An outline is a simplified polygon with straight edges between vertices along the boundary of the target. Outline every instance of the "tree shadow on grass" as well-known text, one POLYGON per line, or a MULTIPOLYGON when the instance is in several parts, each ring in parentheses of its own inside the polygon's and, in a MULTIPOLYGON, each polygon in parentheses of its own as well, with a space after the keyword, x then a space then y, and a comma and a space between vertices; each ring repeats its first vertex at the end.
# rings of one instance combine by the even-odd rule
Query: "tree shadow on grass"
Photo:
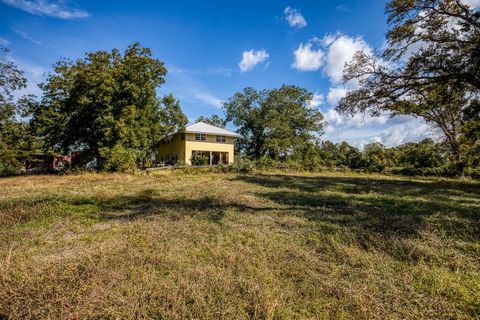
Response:
MULTIPOLYGON (((229 210, 247 214, 272 214, 301 216, 312 221, 319 235, 327 235, 337 234, 352 238, 360 246, 382 250, 392 255, 396 254, 389 246, 397 245, 396 240, 407 240, 421 237, 422 231, 434 232, 447 239, 456 239, 475 244, 480 243, 480 185, 476 183, 442 180, 430 180, 382 179, 368 176, 362 177, 322 177, 279 175, 241 175, 232 179, 246 184, 247 188, 239 189, 239 193, 256 196, 256 200, 253 204, 238 198, 202 195, 190 196, 180 193, 167 197, 158 189, 145 189, 129 195, 120 194, 112 197, 95 197, 72 196, 32 199, 16 199, 0 205, 0 214, 13 215, 6 220, 11 224, 26 222, 42 217, 37 211, 46 209, 43 214, 78 215, 94 221, 114 220, 119 221, 165 217, 172 219, 180 219, 193 216, 220 224, 229 210), (20 208, 23 215, 19 220, 14 208, 20 208)), ((232 184, 230 188, 238 188, 238 185, 232 184)))
POLYGON ((212 222, 220 223, 228 209, 235 209, 240 212, 273 209, 268 207, 261 208, 249 206, 240 202, 227 202, 220 198, 209 196, 204 196, 196 198, 192 197, 185 197, 179 194, 174 197, 163 197, 158 189, 145 189, 133 195, 121 195, 99 200, 88 198, 76 199, 75 204, 79 205, 92 204, 98 207, 101 219, 106 220, 110 220, 125 221, 160 216, 168 217, 175 220, 190 216, 195 216, 204 218, 212 222))
POLYGON ((388 240, 417 237, 421 231, 427 228, 436 230, 449 237, 476 242, 480 241, 480 185, 475 183, 441 180, 425 180, 383 179, 368 177, 320 177, 273 175, 244 175, 234 179, 262 187, 256 194, 291 211, 323 224, 347 229, 362 239, 369 238, 375 241, 379 239, 388 240))

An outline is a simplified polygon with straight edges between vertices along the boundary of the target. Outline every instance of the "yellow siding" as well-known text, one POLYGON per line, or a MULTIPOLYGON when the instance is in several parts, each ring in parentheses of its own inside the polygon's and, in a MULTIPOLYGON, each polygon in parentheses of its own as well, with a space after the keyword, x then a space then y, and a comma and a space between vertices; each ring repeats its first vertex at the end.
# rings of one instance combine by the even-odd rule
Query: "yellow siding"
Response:
MULTIPOLYGON (((228 136, 226 137, 226 141, 227 142, 223 143, 216 142, 216 135, 207 135, 206 137, 206 141, 203 142, 209 142, 223 144, 233 144, 235 139, 236 138, 228 136)), ((187 141, 191 141, 200 142, 195 140, 195 133, 186 133, 186 139, 187 141)))
POLYGON ((185 151, 187 159, 184 161, 191 166, 191 155, 193 150, 198 151, 203 151, 224 152, 228 152, 228 161, 231 165, 234 161, 234 145, 226 143, 217 143, 197 141, 186 141, 186 146, 185 151))
POLYGON ((234 142, 235 138, 227 136, 225 143, 216 142, 216 135, 206 135, 206 141, 195 141, 195 133, 185 133, 185 141, 181 141, 181 134, 177 133, 172 138, 171 142, 165 143, 166 144, 161 143, 157 152, 157 161, 159 162, 169 155, 177 153, 178 157, 178 160, 184 161, 186 164, 191 165, 191 161, 192 151, 197 151, 228 152, 228 160, 229 164, 232 164, 234 160, 234 142))
POLYGON ((163 142, 161 142, 157 152, 157 162, 164 161, 166 160, 162 160, 163 157, 163 159, 169 155, 174 154, 176 153, 178 156, 178 160, 185 161, 186 156, 185 153, 185 141, 181 141, 181 134, 177 133, 178 134, 173 135, 172 140, 163 144, 163 142))

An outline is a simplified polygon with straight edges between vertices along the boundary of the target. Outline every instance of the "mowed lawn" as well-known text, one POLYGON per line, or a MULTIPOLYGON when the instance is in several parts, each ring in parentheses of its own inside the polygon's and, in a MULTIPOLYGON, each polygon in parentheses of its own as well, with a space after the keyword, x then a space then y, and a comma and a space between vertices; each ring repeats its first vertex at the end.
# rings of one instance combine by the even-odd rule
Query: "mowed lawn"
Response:
POLYGON ((387 319, 467 319, 480 317, 480 183, 471 181, 436 179, 411 179, 378 175, 312 174, 264 174, 248 175, 204 173, 190 174, 172 172, 152 175, 87 174, 60 176, 31 176, 0 179, 0 318, 25 319, 248 319, 302 319, 306 318, 387 319))

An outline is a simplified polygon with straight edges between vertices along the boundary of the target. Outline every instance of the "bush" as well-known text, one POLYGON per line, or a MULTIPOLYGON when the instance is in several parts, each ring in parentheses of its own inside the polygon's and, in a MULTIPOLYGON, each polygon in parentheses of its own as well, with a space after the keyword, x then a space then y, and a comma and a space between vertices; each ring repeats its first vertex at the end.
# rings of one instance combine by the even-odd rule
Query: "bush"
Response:
POLYGON ((194 155, 193 157, 192 155, 191 161, 192 165, 199 166, 207 165, 209 161, 208 157, 200 155, 194 155))
POLYGON ((480 168, 467 168, 465 171, 465 175, 466 175, 474 179, 479 179, 480 181, 480 168))
POLYGON ((12 176, 16 174, 17 172, 16 168, 12 165, 9 163, 0 163, 0 176, 12 176))
POLYGON ((302 166, 304 170, 316 172, 323 170, 323 163, 319 157, 313 157, 311 158, 305 158, 302 162, 302 166))
POLYGON ((279 164, 278 162, 269 157, 268 157, 265 156, 261 158, 255 161, 255 166, 260 170, 267 170, 277 168, 279 164))
POLYGON ((458 176, 458 172, 455 167, 449 166, 443 166, 431 168, 422 168, 411 166, 406 167, 394 168, 390 169, 390 173, 395 174, 409 176, 425 176, 448 177, 453 177, 458 176))
POLYGON ((136 169, 136 158, 135 151, 131 149, 125 149, 122 145, 118 144, 110 150, 101 150, 101 156, 105 159, 103 164, 102 169, 106 171, 116 171, 133 173, 136 169))
POLYGON ((186 165, 185 161, 182 160, 178 160, 175 164, 176 167, 185 167, 186 165))
POLYGON ((282 167, 281 165, 280 168, 282 168, 287 171, 293 171, 297 172, 300 171, 304 171, 305 169, 302 163, 298 161, 292 160, 287 160, 282 167))
POLYGON ((248 159, 244 158, 236 158, 234 163, 233 165, 233 169, 235 172, 244 173, 250 173, 253 171, 254 167, 254 163, 248 159))

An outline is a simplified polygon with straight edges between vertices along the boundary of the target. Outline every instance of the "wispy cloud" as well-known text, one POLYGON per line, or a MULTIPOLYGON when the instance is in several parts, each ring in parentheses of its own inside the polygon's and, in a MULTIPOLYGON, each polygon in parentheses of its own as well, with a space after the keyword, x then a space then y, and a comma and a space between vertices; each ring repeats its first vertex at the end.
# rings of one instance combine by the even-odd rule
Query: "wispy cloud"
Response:
POLYGON ((15 28, 11 29, 18 35, 24 39, 34 44, 41 46, 42 44, 41 42, 33 38, 27 33, 21 30, 15 28))
POLYGON ((180 68, 173 66, 169 68, 169 72, 171 73, 184 74, 190 74, 204 76, 208 76, 219 75, 229 77, 231 77, 234 70, 233 70, 229 68, 220 67, 201 69, 190 69, 180 68))
POLYGON ((286 21, 287 21, 290 27, 297 28, 302 28, 307 26, 307 23, 305 19, 299 10, 287 6, 284 11, 286 21))
POLYGON ((309 103, 309 107, 312 108, 317 108, 322 105, 324 104, 324 100, 325 100, 324 96, 322 94, 314 93, 312 99, 309 103))
POLYGON ((350 9, 345 5, 338 5, 334 8, 338 11, 343 12, 350 12, 350 9))
POLYGON ((248 51, 244 51, 242 55, 242 59, 240 63, 238 64, 241 71, 242 72, 246 72, 252 70, 256 65, 264 62, 268 59, 269 55, 267 51, 265 50, 254 51, 253 49, 248 51))
POLYGON ((20 60, 10 54, 8 58, 10 60, 18 66, 18 68, 24 72, 24 76, 27 80, 27 87, 23 89, 17 91, 13 94, 17 99, 24 95, 32 94, 37 96, 41 96, 42 92, 38 86, 40 83, 44 82, 47 74, 49 70, 45 67, 33 64, 20 60))
POLYGON ((27 12, 34 15, 52 17, 62 19, 68 19, 85 18, 89 17, 89 13, 83 10, 75 8, 72 8, 66 0, 53 0, 49 1, 45 0, 0 0, 4 3, 11 6, 27 12))
POLYGON ((214 110, 220 109, 223 105, 223 101, 213 89, 205 84, 209 83, 203 79, 198 79, 198 73, 178 66, 170 66, 169 71, 173 67, 176 71, 172 72, 167 75, 168 78, 166 84, 161 87, 157 91, 158 95, 162 95, 171 93, 179 100, 181 105, 189 119, 194 119, 201 115, 208 115, 214 110))
POLYGON ((204 93, 199 93, 195 95, 195 98, 199 100, 205 104, 211 106, 218 108, 222 108, 223 104, 223 101, 220 99, 210 94, 204 93))
POLYGON ((10 43, 7 39, 1 38, 0 39, 0 45, 3 46, 8 46, 10 43))

